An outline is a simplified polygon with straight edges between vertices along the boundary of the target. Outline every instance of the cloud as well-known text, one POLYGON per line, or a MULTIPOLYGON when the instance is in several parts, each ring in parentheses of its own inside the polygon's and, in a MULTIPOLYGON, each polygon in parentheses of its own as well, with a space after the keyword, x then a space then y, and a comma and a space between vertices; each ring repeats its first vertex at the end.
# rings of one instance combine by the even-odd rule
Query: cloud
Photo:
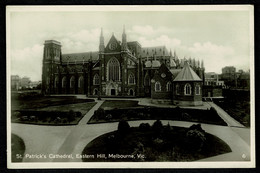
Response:
POLYGON ((153 27, 149 25, 139 26, 141 25, 134 25, 131 29, 127 30, 127 33, 131 34, 129 35, 136 34, 140 36, 147 36, 151 38, 152 37, 159 37, 157 36, 162 35, 166 33, 169 34, 173 32, 173 29, 161 26, 160 26, 156 28, 153 27))
POLYGON ((32 78, 30 79, 34 81, 37 80, 41 80, 42 68, 43 48, 43 46, 38 44, 35 45, 31 47, 27 47, 23 49, 19 49, 13 50, 11 52, 11 74, 16 74, 20 76, 21 77, 26 76, 32 78))
POLYGON ((179 40, 175 38, 171 38, 166 35, 162 35, 158 37, 153 39, 148 39, 145 37, 141 37, 137 38, 137 41, 141 43, 140 44, 144 47, 155 46, 160 46, 164 45, 168 48, 180 46, 181 44, 181 40, 179 40))

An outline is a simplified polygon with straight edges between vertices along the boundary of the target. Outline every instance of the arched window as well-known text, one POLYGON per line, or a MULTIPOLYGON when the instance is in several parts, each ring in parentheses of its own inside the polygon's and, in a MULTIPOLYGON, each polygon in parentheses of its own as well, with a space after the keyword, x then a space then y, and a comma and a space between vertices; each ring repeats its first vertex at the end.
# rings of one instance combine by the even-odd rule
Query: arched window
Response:
POLYGON ((111 58, 108 63, 107 68, 108 82, 109 80, 116 81, 120 81, 120 66, 119 61, 115 58, 111 58))
POLYGON ((99 85, 99 75, 97 74, 95 74, 93 80, 93 85, 99 85))
POLYGON ((150 86, 150 79, 149 75, 146 75, 145 78, 144 85, 146 86, 150 86))
POLYGON ((171 91, 172 89, 172 85, 170 81, 168 83, 167 81, 166 87, 166 91, 171 91))
POLYGON ((58 88, 58 82, 59 84, 58 76, 56 76, 55 79, 54 84, 54 88, 58 88))
POLYGON ((184 91, 185 95, 191 95, 191 85, 188 83, 187 83, 184 88, 184 91))
POLYGON ((46 79, 46 85, 49 85, 50 83, 50 78, 48 76, 46 79))
POLYGON ((180 93, 180 87, 177 83, 176 88, 176 95, 179 95, 180 93))
POLYGON ((198 83, 195 88, 195 93, 196 95, 200 95, 200 85, 198 83))
POLYGON ((161 86, 160 82, 157 81, 155 84, 155 91, 161 91, 161 86))
POLYGON ((74 88, 75 84, 75 77, 73 75, 70 79, 70 88, 74 88))
POLYGON ((134 84, 135 82, 135 78, 133 74, 132 73, 129 75, 128 82, 130 84, 134 84))
POLYGON ((63 77, 62 80, 62 88, 66 88, 67 81, 66 77, 63 77))
POLYGON ((84 84, 84 80, 83 76, 79 76, 81 77, 78 79, 78 88, 83 88, 84 84))

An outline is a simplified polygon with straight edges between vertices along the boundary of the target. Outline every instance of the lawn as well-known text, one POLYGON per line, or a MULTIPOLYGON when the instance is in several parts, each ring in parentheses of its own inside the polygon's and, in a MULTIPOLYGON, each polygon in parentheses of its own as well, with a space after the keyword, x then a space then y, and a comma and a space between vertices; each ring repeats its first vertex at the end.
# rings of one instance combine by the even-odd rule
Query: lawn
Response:
POLYGON ((21 138, 14 134, 11 134, 11 156, 12 162, 22 162, 22 161, 24 154, 25 150, 25 146, 24 142, 21 138))
POLYGON ((46 125, 73 125, 77 124, 81 119, 96 103, 93 99, 78 99, 74 96, 65 96, 67 97, 57 96, 54 97, 50 96, 42 96, 41 94, 34 92, 25 92, 23 93, 12 93, 12 116, 11 118, 12 122, 19 123, 37 124, 46 125))
POLYGON ((127 100, 107 100, 99 107, 105 109, 121 108, 137 107, 139 107, 138 102, 139 101, 127 100))
POLYGON ((12 110, 31 109, 41 108, 45 107, 62 105, 71 104, 81 103, 90 102, 94 102, 94 100, 92 99, 78 99, 74 96, 44 96, 40 94, 35 92, 31 92, 19 93, 16 92, 11 94, 11 108, 12 110))
POLYGON ((226 100, 222 102, 214 101, 214 103, 215 103, 223 109, 232 117, 238 121, 242 124, 247 127, 250 127, 250 102, 248 101, 238 100, 234 101, 230 101, 226 99, 226 100))
POLYGON ((91 155, 95 158, 83 158, 83 162, 98 162, 96 161, 107 162, 144 161, 174 161, 178 162, 183 161, 194 161, 226 153, 231 152, 230 147, 223 141, 217 137, 202 130, 188 128, 169 126, 165 126, 159 129, 145 125, 141 127, 132 127, 127 131, 122 132, 118 131, 111 132, 100 136, 95 139, 88 144, 87 144, 82 153, 82 155, 91 155), (96 154, 103 154, 105 158, 98 158, 96 154), (189 134, 201 134, 197 136, 189 134))

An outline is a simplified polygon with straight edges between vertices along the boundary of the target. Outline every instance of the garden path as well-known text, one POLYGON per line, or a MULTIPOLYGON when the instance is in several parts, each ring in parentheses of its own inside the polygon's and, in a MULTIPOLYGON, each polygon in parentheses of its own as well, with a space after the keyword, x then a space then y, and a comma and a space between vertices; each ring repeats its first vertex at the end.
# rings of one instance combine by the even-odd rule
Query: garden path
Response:
MULTIPOLYGON (((88 143, 97 137, 105 133, 113 131, 117 129, 118 123, 116 122, 101 124, 86 124, 93 114, 95 110, 99 108, 105 99, 102 98, 102 101, 96 101, 98 102, 81 120, 78 125, 74 126, 44 126, 32 125, 18 124, 12 123, 12 133, 13 133, 19 136, 24 140, 26 147, 25 153, 34 154, 42 154, 40 153, 49 154, 73 154, 74 159, 40 159, 24 158, 24 162, 48 162, 52 161, 57 162, 63 161, 62 162, 79 162, 82 160, 80 158, 76 158, 76 154, 81 154, 81 153, 86 145, 88 143)), ((227 114, 225 118, 229 123, 230 126, 222 126, 206 124, 202 124, 202 128, 206 131, 218 137, 224 141, 229 145, 233 152, 201 160, 199 161, 240 161, 249 160, 250 156, 250 145, 249 138, 244 136, 250 136, 250 130, 243 128, 237 129, 231 119, 226 117, 230 115, 227 114), (244 134, 242 138, 237 132, 239 131, 244 134)), ((191 126, 195 122, 169 121, 163 120, 162 123, 165 124, 169 123, 174 126, 187 127, 191 126)), ((154 120, 130 121, 130 126, 138 126, 142 123, 146 122, 152 124, 154 120)))

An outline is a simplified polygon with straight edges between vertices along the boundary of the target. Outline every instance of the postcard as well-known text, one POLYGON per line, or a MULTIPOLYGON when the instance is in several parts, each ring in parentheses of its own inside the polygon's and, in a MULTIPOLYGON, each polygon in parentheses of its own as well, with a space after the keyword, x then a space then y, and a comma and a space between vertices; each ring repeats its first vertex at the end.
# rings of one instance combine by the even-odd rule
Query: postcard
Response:
POLYGON ((8 168, 14 169, 23 168, 188 168, 255 168, 254 56, 254 7, 250 5, 226 5, 152 6, 6 6, 7 42, 7 150, 8 168))

